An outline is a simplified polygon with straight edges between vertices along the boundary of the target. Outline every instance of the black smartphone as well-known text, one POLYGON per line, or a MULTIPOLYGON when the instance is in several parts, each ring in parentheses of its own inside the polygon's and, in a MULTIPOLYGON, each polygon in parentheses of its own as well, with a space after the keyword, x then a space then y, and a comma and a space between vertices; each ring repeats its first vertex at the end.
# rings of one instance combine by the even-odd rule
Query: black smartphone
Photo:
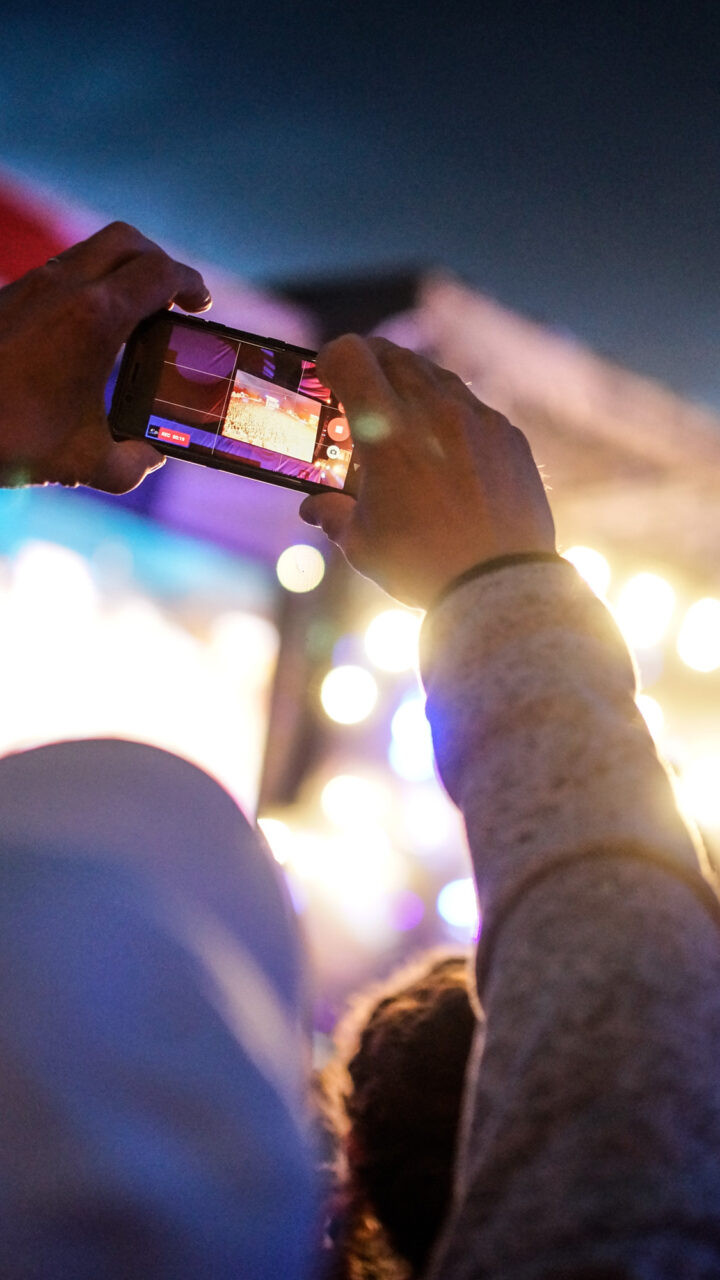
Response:
POLYGON ((313 351, 172 311, 161 311, 141 323, 127 342, 108 417, 115 440, 145 439, 169 456, 312 493, 335 489, 354 493, 357 469, 348 422, 338 402, 318 378, 313 351))

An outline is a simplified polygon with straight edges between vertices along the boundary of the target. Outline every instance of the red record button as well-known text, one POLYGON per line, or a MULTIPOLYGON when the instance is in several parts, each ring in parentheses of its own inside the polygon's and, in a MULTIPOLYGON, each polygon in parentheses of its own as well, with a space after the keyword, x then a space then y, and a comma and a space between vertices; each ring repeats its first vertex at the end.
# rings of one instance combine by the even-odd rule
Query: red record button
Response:
POLYGON ((350 435, 350 429, 347 420, 343 417, 336 417, 329 422, 327 426, 327 433, 334 441, 344 441, 348 439, 350 435))
POLYGON ((163 427, 158 429, 158 439, 177 446, 186 447, 190 444, 190 436, 189 434, 163 427))

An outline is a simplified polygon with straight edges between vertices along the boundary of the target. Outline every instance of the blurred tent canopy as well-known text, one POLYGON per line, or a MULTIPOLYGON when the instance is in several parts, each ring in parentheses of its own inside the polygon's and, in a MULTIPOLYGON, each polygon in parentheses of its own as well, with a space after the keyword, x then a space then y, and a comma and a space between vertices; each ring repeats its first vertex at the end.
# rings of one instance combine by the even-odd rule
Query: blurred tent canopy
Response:
POLYGON ((568 334, 515 313, 442 271, 421 269, 415 274, 294 283, 286 287, 287 297, 314 312, 325 340, 349 329, 376 332, 423 353, 461 376, 479 397, 511 418, 526 434, 549 487, 561 546, 596 540, 609 550, 673 563, 693 575, 715 579, 719 572, 720 514, 716 496, 720 487, 720 415, 596 354, 568 334))

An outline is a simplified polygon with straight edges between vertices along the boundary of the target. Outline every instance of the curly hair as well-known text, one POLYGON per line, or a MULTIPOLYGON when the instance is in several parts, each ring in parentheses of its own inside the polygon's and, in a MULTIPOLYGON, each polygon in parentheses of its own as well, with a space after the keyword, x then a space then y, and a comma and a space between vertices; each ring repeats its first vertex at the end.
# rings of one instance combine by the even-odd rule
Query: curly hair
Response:
POLYGON ((357 996, 335 1032, 337 1054, 320 1074, 326 1122, 334 1133, 338 1152, 336 1175, 341 1209, 337 1275, 353 1280, 406 1280, 422 1271, 439 1234, 449 1202, 465 1071, 477 1019, 469 997, 470 970, 467 954, 431 951, 395 972, 388 980, 357 996))

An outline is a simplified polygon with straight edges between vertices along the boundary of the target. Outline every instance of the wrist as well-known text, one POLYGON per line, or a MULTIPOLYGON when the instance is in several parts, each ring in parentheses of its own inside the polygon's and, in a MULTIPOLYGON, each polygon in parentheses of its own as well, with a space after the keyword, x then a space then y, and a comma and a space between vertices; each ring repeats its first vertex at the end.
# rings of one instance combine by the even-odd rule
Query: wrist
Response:
POLYGON ((556 551, 535 550, 531 551, 505 554, 480 561, 450 579, 434 597, 428 608, 428 613, 439 606, 451 593, 475 579, 502 569, 519 565, 537 563, 561 563, 573 567, 556 551))

